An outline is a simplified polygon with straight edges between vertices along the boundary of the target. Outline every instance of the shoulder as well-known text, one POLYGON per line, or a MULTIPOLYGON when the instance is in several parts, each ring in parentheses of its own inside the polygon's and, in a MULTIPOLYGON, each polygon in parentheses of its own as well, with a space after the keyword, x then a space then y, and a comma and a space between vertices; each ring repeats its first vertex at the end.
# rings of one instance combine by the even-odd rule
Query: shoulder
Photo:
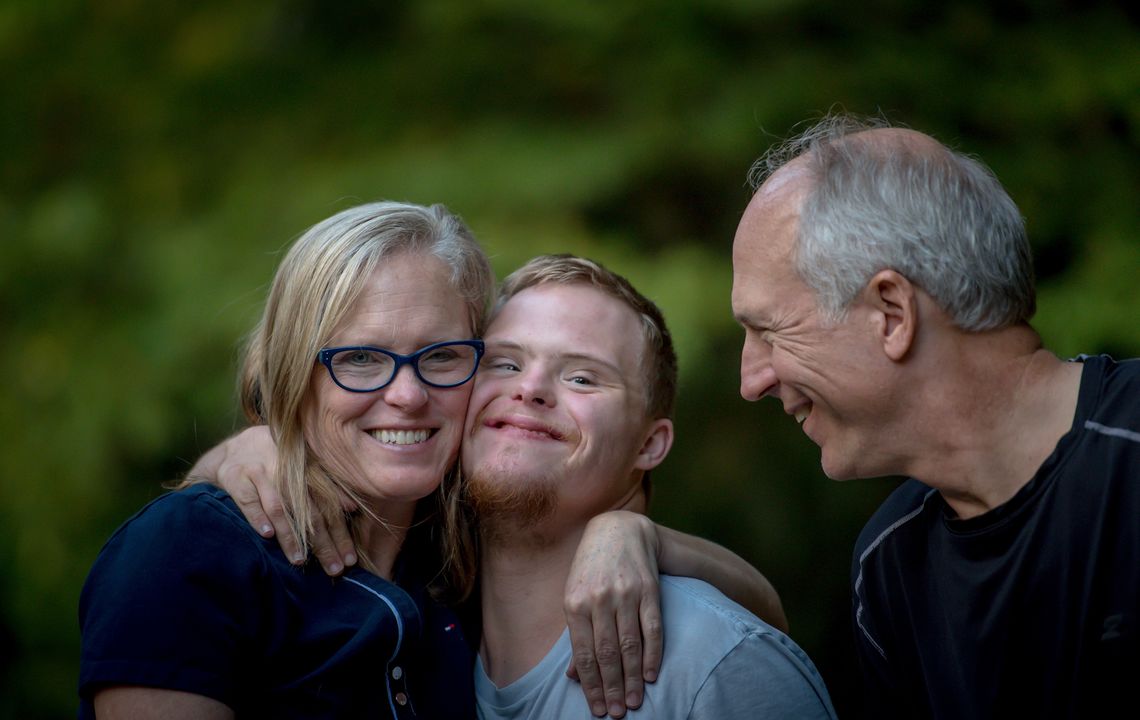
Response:
POLYGON ((183 490, 167 492, 149 503, 119 527, 109 540, 103 551, 117 547, 150 554, 170 553, 185 550, 187 545, 192 546, 194 556, 212 556, 211 561, 236 560, 246 554, 261 555, 263 540, 247 522, 228 495, 221 489, 206 485, 197 485, 183 490), (152 542, 156 538, 161 538, 161 542, 152 542))
POLYGON ((667 633, 675 624, 682 633, 701 625, 712 627, 721 626, 727 631, 738 635, 758 630, 767 631, 774 629, 749 611, 730 599, 713 586, 696 578, 662 575, 661 581, 662 611, 667 633))
POLYGON ((226 494, 219 489, 206 486, 196 486, 185 490, 169 492, 150 502, 120 526, 106 542, 91 569, 85 593, 95 588, 145 582, 148 587, 189 575, 201 575, 214 584, 228 575, 250 581, 265 564, 267 556, 263 541, 241 516, 226 494))
MULTIPOLYGON (((661 580, 665 646, 659 690, 688 697, 670 696, 668 703, 671 707, 692 706, 694 716, 736 716, 740 712, 789 717, 832 717, 831 703, 821 677, 807 654, 789 637, 766 623, 703 581, 690 578, 663 576, 661 580)), ((663 698, 655 697, 656 704, 661 706, 663 698)))
POLYGON ((207 485, 196 485, 184 490, 167 492, 146 505, 120 526, 112 536, 111 541, 124 534, 138 534, 154 532, 168 534, 173 531, 200 528, 213 528, 230 534, 258 537, 252 528, 245 521, 227 494, 221 489, 207 485))
POLYGON ((1079 354, 1070 361, 1083 363, 1087 370, 1110 379, 1115 382, 1119 381, 1126 382, 1140 383, 1140 358, 1128 358, 1121 360, 1116 360, 1112 356, 1104 354, 1093 355, 1087 354, 1079 354))
MULTIPOLYGON (((728 598, 708 583, 692 578, 661 576, 661 586, 666 655, 663 665, 669 663, 669 656, 683 654, 686 662, 705 665, 708 672, 713 671, 731 655, 748 657, 751 664, 763 658, 765 666, 782 665, 795 668, 806 667, 815 670, 806 654, 792 639, 728 598)), ((687 672, 693 672, 697 667, 690 667, 687 672)))
POLYGON ((907 479, 892 492, 873 514, 861 531, 856 542, 854 559, 857 565, 869 552, 874 551, 880 544, 899 531, 904 531, 920 525, 924 513, 933 511, 938 505, 940 501, 936 490, 914 479, 907 479))
POLYGON ((1140 405, 1134 401, 1140 391, 1140 359, 1117 361, 1106 355, 1089 356, 1083 355, 1075 359, 1085 365, 1082 374, 1078 414, 1085 416, 1086 429, 1098 430, 1104 427, 1118 427, 1133 431, 1140 431, 1140 405))

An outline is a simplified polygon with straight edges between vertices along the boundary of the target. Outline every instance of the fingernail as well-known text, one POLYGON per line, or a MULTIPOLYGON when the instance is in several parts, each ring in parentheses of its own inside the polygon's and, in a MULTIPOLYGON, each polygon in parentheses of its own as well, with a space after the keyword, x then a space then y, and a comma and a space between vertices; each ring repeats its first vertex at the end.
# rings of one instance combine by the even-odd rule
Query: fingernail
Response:
POLYGON ((640 694, 635 692, 631 692, 627 694, 626 700, 626 704, 628 708, 638 708, 641 704, 642 698, 640 694))
POLYGON ((591 711, 594 716, 599 717, 606 715, 605 705, 601 703, 594 703, 592 707, 591 711))
POLYGON ((260 531, 263 536, 268 537, 272 535, 273 530, 271 525, 266 524, 261 526, 260 531))
POLYGON ((648 682, 655 682, 657 678, 657 670, 648 670, 645 672, 644 679, 648 682))
POLYGON ((615 701, 610 704, 609 709, 610 715, 616 718, 623 716, 625 708, 615 701))
POLYGON ((291 562, 296 565, 302 564, 304 559, 300 552, 296 552, 291 557, 291 562))
POLYGON ((329 567, 329 572, 332 574, 336 574, 340 572, 344 568, 338 563, 333 562, 329 567))
POLYGON ((356 556, 352 553, 348 553, 345 557, 345 564, 349 566, 356 564, 357 560, 356 556))

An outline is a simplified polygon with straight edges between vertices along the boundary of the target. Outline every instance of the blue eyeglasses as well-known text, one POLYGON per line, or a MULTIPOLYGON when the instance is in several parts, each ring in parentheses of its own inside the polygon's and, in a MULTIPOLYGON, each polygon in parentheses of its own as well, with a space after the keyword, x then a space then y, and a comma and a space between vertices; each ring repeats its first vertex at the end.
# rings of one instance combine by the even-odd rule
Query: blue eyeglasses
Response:
POLYGON ((317 360, 327 368, 333 381, 340 387, 351 392, 370 392, 382 389, 392 382, 402 366, 409 363, 422 383, 433 387, 446 388, 462 385, 473 377, 484 352, 484 344, 482 340, 442 341, 426 346, 409 355, 403 355, 381 348, 366 346, 352 346, 325 348, 319 351, 317 360))

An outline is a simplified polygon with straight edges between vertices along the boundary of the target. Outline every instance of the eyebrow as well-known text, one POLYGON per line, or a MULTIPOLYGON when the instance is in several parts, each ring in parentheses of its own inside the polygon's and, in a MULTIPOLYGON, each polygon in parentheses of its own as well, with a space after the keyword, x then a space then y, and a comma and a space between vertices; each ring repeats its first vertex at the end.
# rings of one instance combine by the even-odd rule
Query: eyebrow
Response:
MULTIPOLYGON (((569 352, 567 353, 558 353, 557 357, 561 360, 576 360, 602 366, 614 373, 619 377, 624 377, 621 369, 613 363, 596 355, 579 352, 569 352)), ((530 354, 528 347, 519 342, 508 340, 486 340, 486 355, 496 350, 514 350, 530 354)))

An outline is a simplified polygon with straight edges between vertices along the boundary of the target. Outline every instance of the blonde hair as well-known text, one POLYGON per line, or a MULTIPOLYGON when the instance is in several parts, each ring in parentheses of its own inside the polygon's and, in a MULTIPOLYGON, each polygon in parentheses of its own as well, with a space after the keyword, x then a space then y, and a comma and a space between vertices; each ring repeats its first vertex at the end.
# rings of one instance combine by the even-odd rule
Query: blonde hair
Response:
MULTIPOLYGON (((302 410, 318 352, 325 346, 345 319, 372 273, 387 258, 408 253, 430 255, 440 259, 451 269, 450 284, 466 302, 472 334, 480 335, 494 279, 487 257, 464 222, 441 205, 424 206, 392 202, 377 202, 347 209, 310 227, 291 247, 278 268, 261 319, 248 339, 240 381, 240 399, 248 421, 268 425, 276 443, 278 455, 276 481, 286 511, 306 555, 310 549, 318 514, 327 522, 339 522, 344 515, 341 498, 348 497, 364 508, 358 496, 344 481, 328 472, 308 450, 303 435, 302 410)), ((445 495, 458 491, 458 482, 444 480, 435 494, 421 502, 416 515, 421 520, 447 501, 445 495)), ((365 553, 357 553, 365 567, 372 569, 365 553)))

